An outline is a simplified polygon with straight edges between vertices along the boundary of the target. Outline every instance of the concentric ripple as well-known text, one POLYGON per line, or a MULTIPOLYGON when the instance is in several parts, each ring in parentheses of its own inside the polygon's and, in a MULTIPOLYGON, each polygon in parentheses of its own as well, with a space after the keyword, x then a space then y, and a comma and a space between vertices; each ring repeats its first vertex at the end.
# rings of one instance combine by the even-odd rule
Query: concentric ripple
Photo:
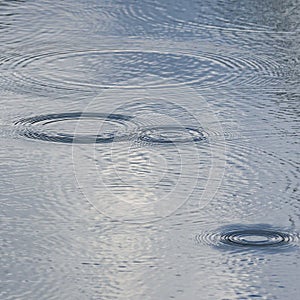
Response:
MULTIPOLYGON (((114 220, 131 223, 146 223, 156 221, 168 217, 192 198, 196 198, 204 205, 211 200, 219 186, 224 168, 223 145, 216 149, 204 138, 206 129, 213 131, 221 132, 222 128, 217 117, 202 97, 189 88, 183 87, 179 89, 151 89, 127 90, 122 93, 122 103, 120 103, 120 90, 108 89, 101 94, 100 98, 115 104, 115 108, 112 112, 132 116, 137 127, 134 138, 123 142, 91 147, 84 145, 73 147, 73 161, 76 178, 82 192, 87 200, 101 213, 114 220), (201 107, 197 112, 194 108, 194 102, 201 107), (209 179, 214 176, 213 180, 209 179)), ((100 100, 96 98, 87 110, 92 111, 91 107, 99 105, 100 100)))
POLYGON ((235 231, 222 234, 220 237, 221 242, 230 244, 228 245, 247 246, 261 247, 270 246, 277 246, 288 243, 292 239, 287 233, 283 233, 274 231, 264 230, 257 230, 247 230, 235 231))
POLYGON ((160 127, 154 127, 149 129, 141 130, 139 138, 143 141, 154 143, 184 143, 193 141, 195 142, 205 140, 205 135, 203 131, 201 131, 197 128, 182 127, 172 126, 162 126, 160 127))
POLYGON ((114 141, 118 141, 131 138, 129 128, 134 126, 134 124, 131 117, 129 116, 119 114, 87 113, 76 112, 72 113, 66 113, 42 115, 21 119, 14 124, 18 126, 18 133, 22 136, 32 139, 44 140, 45 141, 65 143, 79 143, 83 144, 96 143, 109 143, 114 141))
POLYGON ((299 234, 293 233, 273 227, 267 224, 261 224, 247 225, 237 224, 235 225, 225 226, 213 232, 204 232, 196 236, 196 242, 202 243, 210 245, 220 249, 229 250, 235 250, 239 251, 244 250, 266 250, 277 251, 290 249, 298 245, 299 239, 299 234))
POLYGON ((35 90, 39 88, 43 91, 47 89, 65 90, 95 91, 105 88, 127 88, 160 87, 175 86, 195 83, 199 88, 219 87, 230 84, 248 84, 255 86, 268 84, 282 78, 284 71, 281 66, 265 58, 255 58, 218 55, 204 52, 197 55, 182 53, 171 53, 167 51, 123 50, 90 50, 88 51, 70 51, 62 53, 57 52, 37 53, 30 56, 22 54, 2 53, 0 59, 0 66, 3 71, 1 80, 3 87, 15 89, 19 86, 24 90, 35 90))

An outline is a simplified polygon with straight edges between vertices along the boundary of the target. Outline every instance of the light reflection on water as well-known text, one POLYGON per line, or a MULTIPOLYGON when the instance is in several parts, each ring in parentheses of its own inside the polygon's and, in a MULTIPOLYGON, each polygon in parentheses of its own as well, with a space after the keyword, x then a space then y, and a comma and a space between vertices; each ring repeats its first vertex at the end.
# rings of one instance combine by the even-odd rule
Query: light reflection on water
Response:
POLYGON ((297 299, 299 270, 299 118, 299 1, 179 1, 91 1, 0 1, 0 121, 1 247, 1 299, 169 299, 297 299))

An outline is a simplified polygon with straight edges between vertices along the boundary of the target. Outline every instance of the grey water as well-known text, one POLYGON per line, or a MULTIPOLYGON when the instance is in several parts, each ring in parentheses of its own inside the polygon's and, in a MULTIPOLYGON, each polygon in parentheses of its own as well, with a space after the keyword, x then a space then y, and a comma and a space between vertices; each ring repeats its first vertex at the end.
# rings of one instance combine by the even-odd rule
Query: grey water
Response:
POLYGON ((169 0, 70 0, 64 1, 0 0, 0 164, 1 240, 0 299, 164 299, 211 300, 240 299, 299 299, 300 254, 299 140, 300 118, 300 2, 296 0, 279 1, 169 0))

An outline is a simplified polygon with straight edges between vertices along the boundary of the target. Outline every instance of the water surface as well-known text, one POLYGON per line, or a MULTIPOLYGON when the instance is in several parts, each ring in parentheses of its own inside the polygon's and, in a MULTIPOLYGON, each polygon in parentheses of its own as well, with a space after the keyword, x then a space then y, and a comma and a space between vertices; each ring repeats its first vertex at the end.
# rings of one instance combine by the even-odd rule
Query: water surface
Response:
POLYGON ((0 116, 1 282, 0 299, 253 299, 299 299, 299 231, 299 97, 299 14, 300 4, 298 0, 278 1, 167 1, 148 0, 142 1, 82 0, 54 1, 0 1, 0 116))

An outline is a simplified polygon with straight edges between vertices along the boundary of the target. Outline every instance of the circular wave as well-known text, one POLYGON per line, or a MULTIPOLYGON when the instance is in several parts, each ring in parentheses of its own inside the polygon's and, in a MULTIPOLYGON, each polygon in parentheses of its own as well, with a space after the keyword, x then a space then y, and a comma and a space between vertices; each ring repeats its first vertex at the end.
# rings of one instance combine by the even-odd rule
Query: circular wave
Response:
POLYGON ((109 143, 114 141, 118 141, 130 138, 131 134, 129 128, 135 127, 132 121, 132 117, 124 115, 118 114, 90 113, 75 112, 71 113, 65 113, 41 115, 22 119, 14 123, 18 126, 18 133, 22 136, 32 139, 42 140, 52 142, 89 144, 92 143, 109 143))
POLYGON ((196 128, 187 127, 167 126, 163 126, 159 127, 154 127, 149 129, 145 129, 139 132, 139 139, 146 142, 153 143, 179 143, 194 142, 201 141, 206 139, 204 132, 196 128))
POLYGON ((195 236, 197 242, 215 247, 219 249, 228 250, 235 250, 239 251, 244 250, 266 250, 277 251, 290 249, 298 245, 299 239, 299 235, 297 234, 275 228, 267 224, 262 224, 246 225, 239 224, 235 225, 231 225, 220 228, 214 232, 204 232, 195 236))
POLYGON ((16 89, 19 85, 24 90, 48 89, 65 90, 96 91, 105 88, 122 88, 126 89, 152 87, 164 87, 191 84, 196 84, 200 88, 218 87, 233 84, 248 84, 252 86, 272 84, 277 84, 277 79, 282 79, 284 72, 281 66, 264 58, 230 57, 223 55, 216 55, 208 53, 202 53, 195 55, 184 53, 174 53, 158 51, 123 50, 111 50, 107 51, 91 50, 89 51, 72 51, 61 53, 41 53, 31 56, 20 54, 3 53, 0 59, 0 64, 3 71, 2 79, 4 87, 16 89))
POLYGON ((243 230, 224 233, 220 236, 220 240, 222 243, 226 243, 230 245, 245 246, 261 247, 270 246, 279 246, 288 243, 291 239, 290 235, 286 233, 279 232, 266 230, 252 230, 243 230))
MULTIPOLYGON (((129 90, 123 93, 122 103, 119 102, 119 90, 107 90, 100 96, 117 103, 113 112, 132 116, 137 127, 136 134, 133 139, 117 144, 112 144, 90 147, 83 145, 73 148, 73 162, 77 181, 87 200, 101 213, 112 219, 132 223, 146 223, 159 220, 172 214, 192 197, 198 199, 204 205, 211 200, 219 186, 224 168, 224 160, 222 160, 222 147, 216 150, 207 142, 193 142, 203 141, 206 136, 202 128, 214 131, 221 132, 222 128, 213 112, 204 100, 192 90, 183 88, 177 89, 164 89, 129 90), (202 110, 195 111, 193 103, 198 103, 202 110), (185 102, 180 102, 183 93, 185 102), (211 176, 215 177, 210 181, 211 176)), ((91 107, 99 105, 99 101, 95 99, 94 103, 90 103, 91 107)))

